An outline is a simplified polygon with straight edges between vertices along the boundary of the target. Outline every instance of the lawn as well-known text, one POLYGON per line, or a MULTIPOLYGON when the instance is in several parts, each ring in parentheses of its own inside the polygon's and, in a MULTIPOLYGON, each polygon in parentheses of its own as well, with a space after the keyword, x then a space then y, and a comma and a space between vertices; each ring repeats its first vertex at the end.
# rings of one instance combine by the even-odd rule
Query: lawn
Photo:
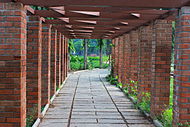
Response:
MULTIPOLYGON (((70 59, 70 66, 71 70, 75 70, 74 71, 78 70, 82 70, 84 67, 84 57, 82 56, 76 56, 72 55, 70 59)), ((99 68, 100 66, 99 60, 99 56, 94 57, 90 56, 89 55, 87 59, 88 65, 88 69, 99 68)), ((108 61, 109 57, 107 56, 103 56, 103 68, 107 68, 109 65, 108 61)))

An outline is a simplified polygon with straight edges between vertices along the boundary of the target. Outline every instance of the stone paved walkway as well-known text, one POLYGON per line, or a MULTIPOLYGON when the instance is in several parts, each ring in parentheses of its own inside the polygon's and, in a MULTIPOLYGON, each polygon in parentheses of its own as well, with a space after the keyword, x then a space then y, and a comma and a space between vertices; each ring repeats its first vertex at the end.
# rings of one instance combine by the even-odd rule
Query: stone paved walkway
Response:
POLYGON ((119 89, 105 81, 105 77, 109 72, 106 70, 101 70, 97 69, 97 70, 88 71, 75 73, 70 75, 63 88, 55 99, 41 123, 39 127, 155 127, 147 120, 146 120, 140 112, 134 108, 134 106, 119 89))

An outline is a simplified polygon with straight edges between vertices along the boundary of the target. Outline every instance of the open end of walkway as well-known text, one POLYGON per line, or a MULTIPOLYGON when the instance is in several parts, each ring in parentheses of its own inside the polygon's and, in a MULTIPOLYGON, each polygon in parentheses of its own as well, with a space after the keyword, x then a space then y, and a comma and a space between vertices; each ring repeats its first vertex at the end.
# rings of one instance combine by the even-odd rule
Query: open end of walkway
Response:
POLYGON ((41 124, 40 123, 40 127, 154 127, 154 125, 149 121, 135 108, 133 104, 119 89, 112 85, 107 82, 105 78, 109 71, 105 70, 95 69, 97 70, 92 70, 80 72, 75 73, 70 75, 64 86, 61 90, 59 94, 55 99, 53 103, 50 107, 41 124))

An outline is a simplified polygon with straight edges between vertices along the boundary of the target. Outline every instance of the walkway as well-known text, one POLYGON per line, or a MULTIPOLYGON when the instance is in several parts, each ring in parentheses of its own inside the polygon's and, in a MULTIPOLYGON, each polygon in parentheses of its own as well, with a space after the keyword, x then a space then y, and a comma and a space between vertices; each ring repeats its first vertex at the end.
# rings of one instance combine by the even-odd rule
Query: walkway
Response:
POLYGON ((63 88, 55 99, 53 105, 49 109, 42 122, 39 127, 154 127, 149 121, 145 119, 139 111, 135 109, 133 105, 119 89, 112 85, 111 85, 105 81, 105 77, 109 72, 106 70, 94 70, 90 71, 80 72, 73 74, 71 74, 63 88))

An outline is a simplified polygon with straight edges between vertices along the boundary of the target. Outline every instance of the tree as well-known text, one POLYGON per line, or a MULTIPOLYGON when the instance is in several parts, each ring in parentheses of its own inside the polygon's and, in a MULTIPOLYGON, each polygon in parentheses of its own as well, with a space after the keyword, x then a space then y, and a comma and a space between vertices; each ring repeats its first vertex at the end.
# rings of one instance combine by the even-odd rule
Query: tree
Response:
POLYGON ((103 39, 99 39, 98 43, 99 47, 99 51, 100 61, 100 68, 102 68, 102 64, 103 60, 102 61, 103 52, 103 48, 104 44, 103 39))

